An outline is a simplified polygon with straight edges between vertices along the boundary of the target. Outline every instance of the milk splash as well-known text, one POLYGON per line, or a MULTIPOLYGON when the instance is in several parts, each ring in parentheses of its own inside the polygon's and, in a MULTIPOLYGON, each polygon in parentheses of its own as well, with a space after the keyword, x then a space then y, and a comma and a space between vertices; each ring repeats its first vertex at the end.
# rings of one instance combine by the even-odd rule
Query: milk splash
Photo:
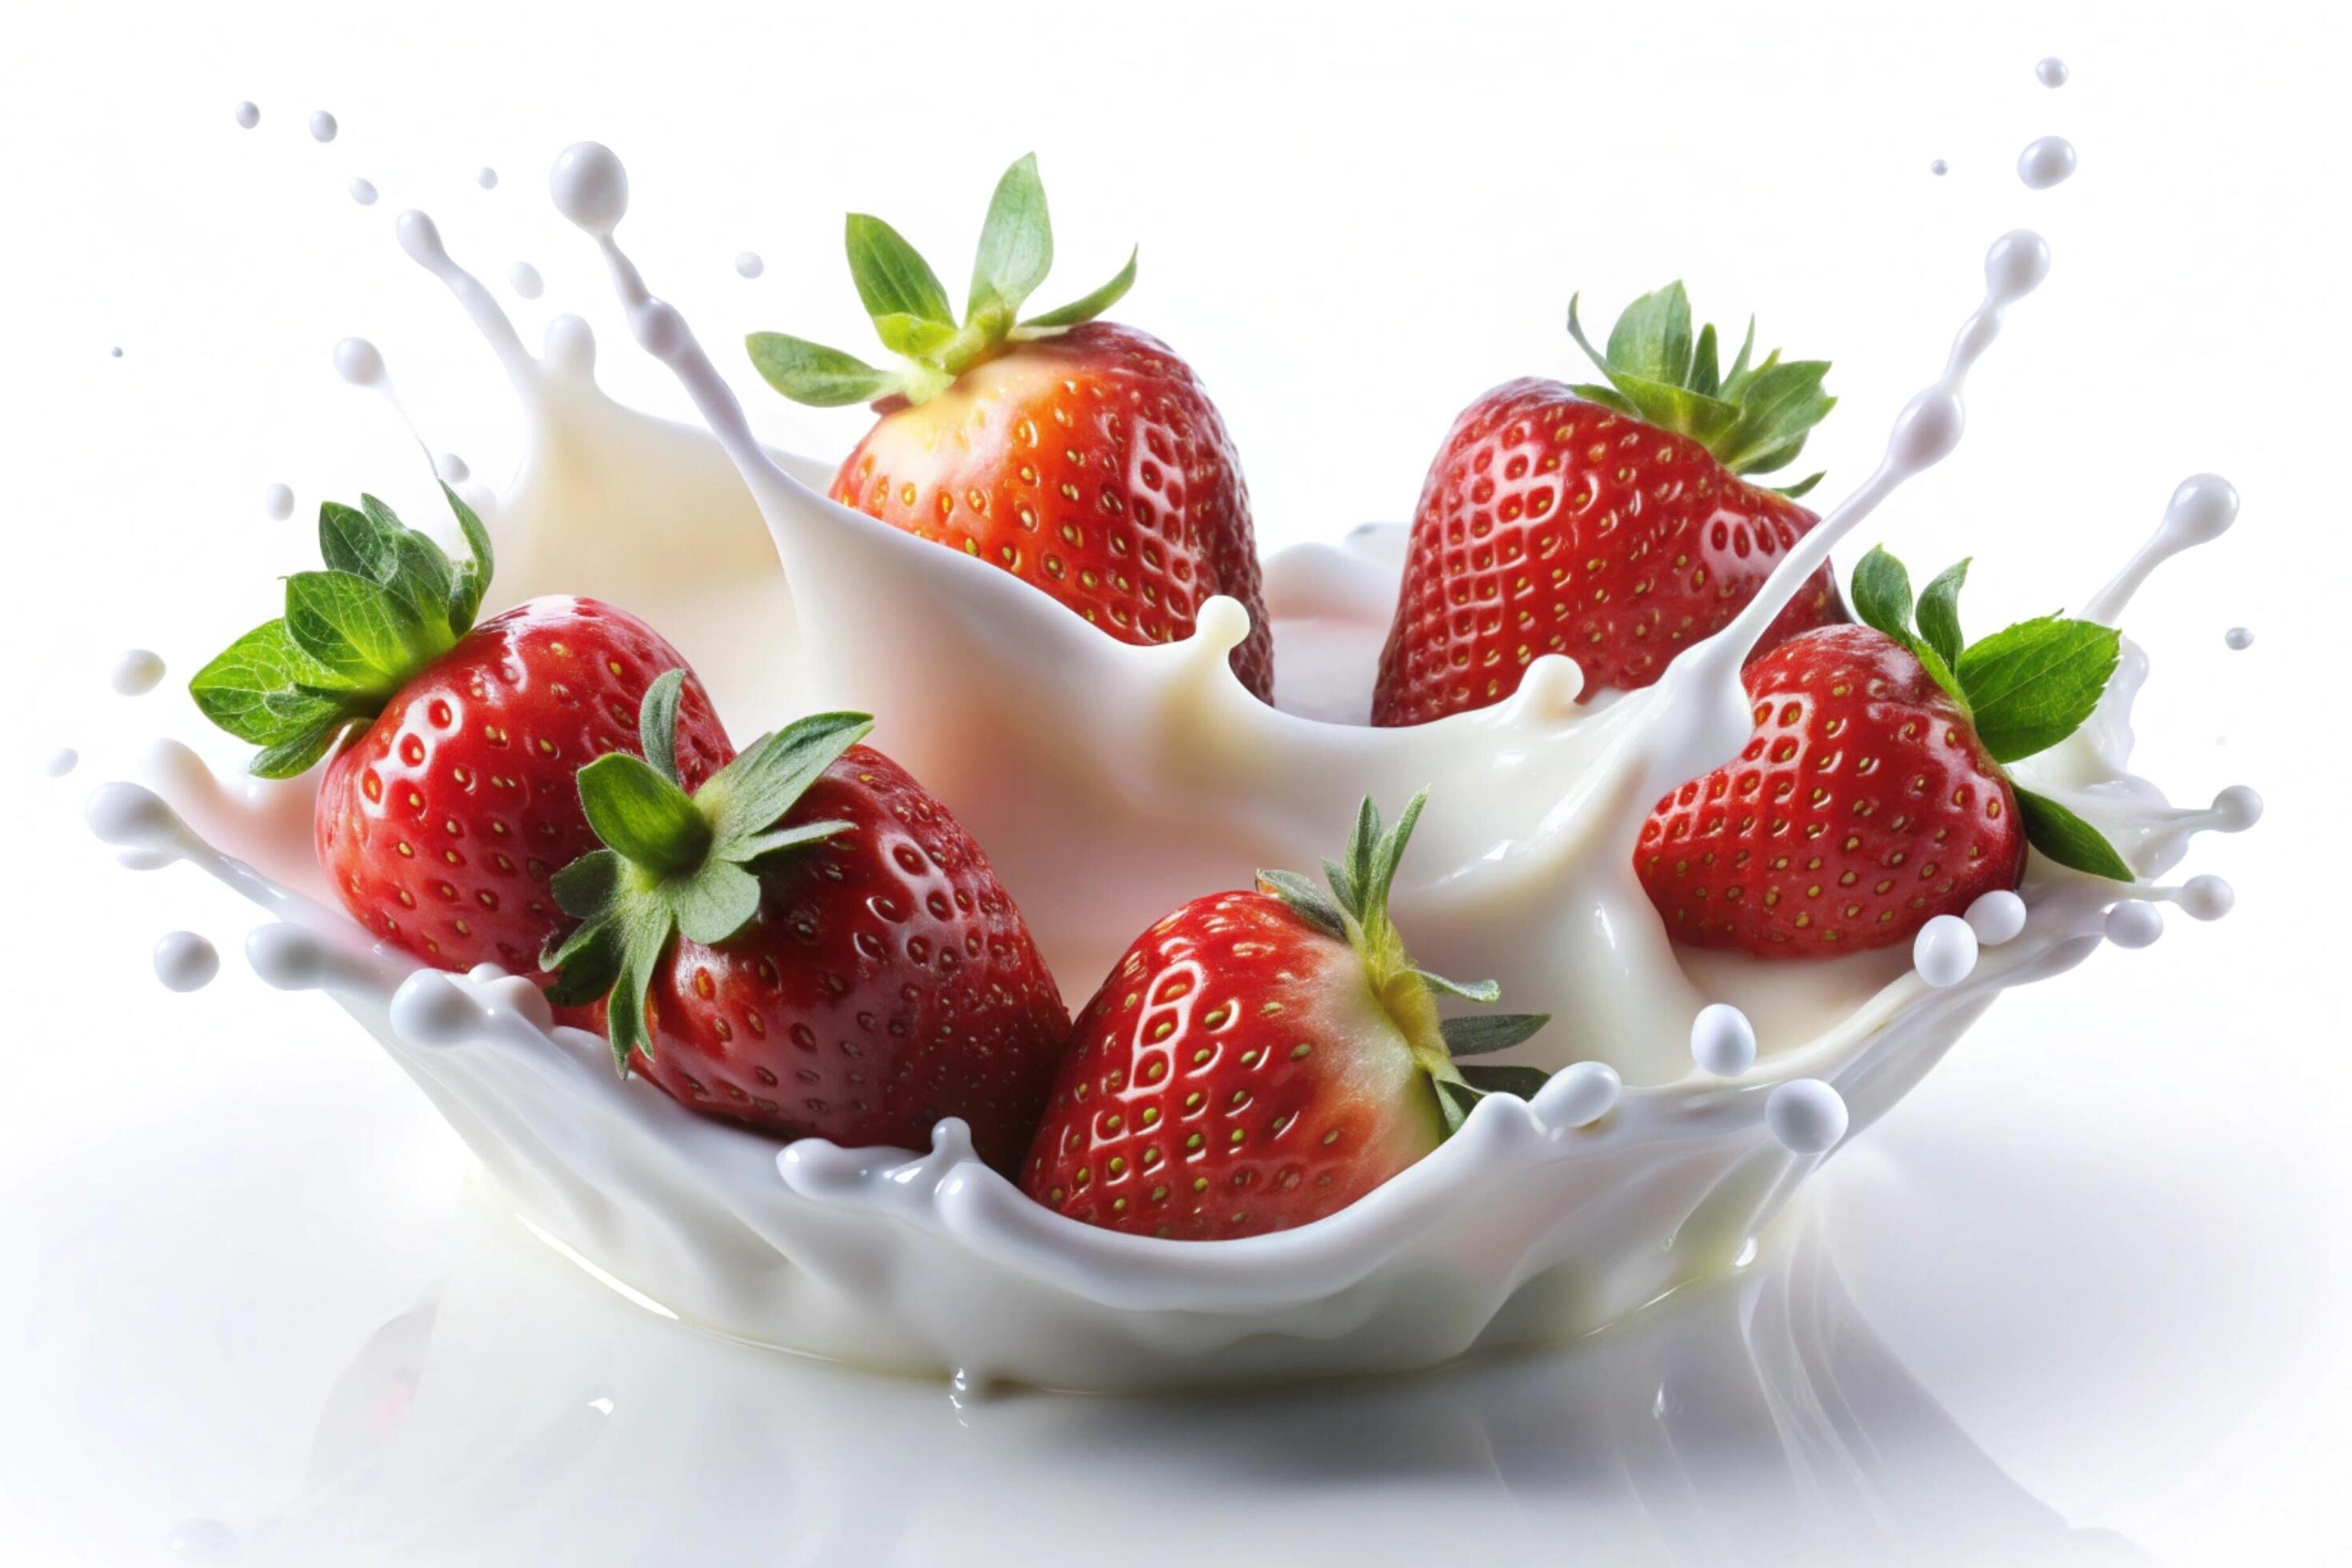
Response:
MULTIPOLYGON (((1530 1100, 1488 1097, 1446 1144, 1356 1205, 1303 1230, 1220 1245, 1171 1244, 1092 1230, 1034 1205, 974 1159, 961 1122, 942 1121, 925 1153, 772 1141, 688 1112, 642 1079, 617 1080, 601 1040, 552 1024, 537 989, 488 965, 460 976, 420 968, 310 895, 309 782, 221 784, 182 747, 159 748, 144 785, 110 783, 90 798, 89 826, 137 868, 191 863, 270 910, 245 955, 268 984, 328 992, 373 1033, 502 1184, 522 1218, 586 1268, 690 1321, 749 1341, 961 1378, 1104 1388, 1402 1368, 1602 1324, 1692 1280, 1741 1267, 1804 1177, 1916 1084, 2001 990, 2068 970, 2105 942, 2136 946, 2161 933, 2160 902, 2210 920, 2232 901, 2216 878, 2158 886, 2199 831, 2242 829, 2260 813, 2251 790, 2178 809, 2125 767, 2146 657, 2131 644, 2094 721, 2018 773, 2099 826, 2145 879, 2130 889, 2035 861, 2021 894, 1993 894, 1903 950, 1785 965, 1673 949, 1631 874, 1631 847, 1653 801, 1736 752, 1749 732, 1740 660, 1795 588, 1883 502, 1959 441, 1966 376, 2050 267, 2044 241, 2021 229, 1990 247, 1983 300, 1958 332, 1942 374, 1899 412, 1880 466, 1790 552, 1759 597, 1718 637, 1684 651, 1654 687, 1584 707, 1571 660, 1539 658, 1507 702, 1412 730, 1375 730, 1263 707, 1234 680, 1225 655, 1249 630, 1237 603, 1212 599, 1189 642, 1139 647, 1113 642, 1014 578, 824 500, 831 465, 767 452, 677 310, 656 298, 614 237, 629 206, 625 172, 608 150, 582 143, 551 174, 555 205, 596 244, 638 342, 680 380, 708 433, 626 410, 597 389, 587 325, 560 315, 537 355, 423 213, 399 220, 401 247, 457 299, 527 410, 530 446, 504 497, 480 497, 499 549, 501 598, 583 592, 624 602, 673 636, 728 713, 750 728, 822 705, 876 711, 877 742, 956 807, 1022 905, 1066 993, 1083 997, 1130 936, 1180 901, 1266 865, 1314 865, 1344 834, 1358 798, 1433 791, 1394 907, 1432 965, 1496 973, 1517 1005, 1559 1018, 1517 1056, 1559 1071, 1530 1100)), ((1266 575, 1286 701, 1345 707, 1394 602, 1397 538, 1377 528, 1276 556, 1266 575)), ((2160 560, 2229 526, 2235 493, 2203 475, 2183 485, 2158 534, 2091 603, 2111 619, 2160 560)), ((335 354, 344 379, 393 395, 381 353, 353 338, 335 354)))

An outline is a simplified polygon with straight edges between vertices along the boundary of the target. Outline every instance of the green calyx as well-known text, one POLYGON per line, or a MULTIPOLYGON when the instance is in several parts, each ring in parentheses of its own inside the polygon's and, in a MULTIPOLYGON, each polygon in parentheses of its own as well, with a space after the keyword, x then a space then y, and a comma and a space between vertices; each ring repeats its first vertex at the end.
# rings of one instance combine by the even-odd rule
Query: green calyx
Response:
MULTIPOLYGON (((1573 389, 1579 395, 1701 442, 1729 471, 1743 476, 1773 472, 1797 460, 1808 434, 1836 404, 1821 384, 1831 366, 1824 361, 1782 361, 1777 349, 1753 364, 1754 318, 1727 374, 1719 369, 1717 329, 1707 324, 1694 338, 1690 303, 1680 281, 1634 300, 1612 327, 1605 352, 1593 349, 1579 321, 1577 297, 1569 305, 1568 331, 1606 377, 1607 384, 1581 384, 1573 389)), ((1793 499, 1809 492, 1822 476, 1817 472, 1779 492, 1793 499)))
POLYGON ((559 907, 583 923, 540 961, 560 975, 546 994, 557 1005, 578 1005, 608 999, 608 1034, 618 1068, 625 1077, 632 1050, 653 1054, 646 1023, 649 985, 674 936, 709 945, 734 936, 757 914, 761 900, 760 868, 771 858, 834 837, 850 826, 837 820, 778 826, 812 784, 873 726, 870 715, 850 712, 817 713, 758 740, 689 796, 674 761, 682 670, 670 670, 652 684, 640 707, 642 754, 610 752, 581 769, 577 787, 587 820, 605 847, 584 855, 555 874, 551 886, 559 907))
MULTIPOLYGON (((1937 575, 1917 597, 1916 614, 1909 575, 1901 563, 1879 546, 1856 564, 1852 580, 1852 605, 1864 622, 1907 648, 1968 717, 1976 733, 1996 763, 2005 765, 2042 752, 2074 732, 2093 714, 2119 661, 2120 634, 2113 627, 2055 615, 2036 617, 1969 644, 1962 636, 1957 603, 1970 563, 1966 559, 1937 575)), ((2018 785, 2011 780, 2028 840, 2043 856, 2077 871, 2126 882, 2137 879, 2131 868, 2098 831, 2060 803, 2018 785)))
POLYGON ((786 397, 814 406, 839 406, 898 396, 918 405, 940 394, 966 370, 1010 342, 1039 338, 1097 318, 1126 294, 1137 276, 1134 252, 1112 280, 1074 302, 1024 321, 1019 309, 1046 277, 1053 261, 1053 237, 1045 194, 1033 153, 1019 160, 1000 178, 983 226, 963 319, 958 322, 943 285, 919 252, 886 221, 855 213, 846 219, 845 240, 852 278, 881 342, 901 360, 896 368, 878 368, 845 353, 782 333, 752 333, 746 342, 760 374, 786 397))
POLYGON ((292 778, 311 767, 352 729, 373 721, 392 696, 470 630, 492 574, 492 544, 479 518, 446 485, 442 487, 468 547, 467 559, 453 562, 430 537, 404 526, 389 508, 371 495, 356 509, 329 501, 320 508, 319 539, 326 569, 287 577, 284 615, 247 633, 201 669, 190 682, 190 694, 208 721, 262 749, 248 765, 252 773, 268 778, 292 778))
POLYGON ((1379 1002, 1411 1043, 1417 1062, 1430 1077, 1449 1132, 1460 1126, 1478 1100, 1494 1091, 1529 1097, 1549 1076, 1532 1067, 1457 1065, 1458 1058, 1499 1052, 1523 1043, 1549 1023, 1549 1015, 1482 1015, 1440 1019, 1436 1007, 1439 994, 1486 1005, 1500 999, 1495 981, 1456 982, 1413 965, 1389 912, 1389 898, 1402 857, 1427 801, 1426 789, 1413 796, 1395 824, 1384 829, 1374 800, 1365 796, 1342 860, 1322 862, 1329 891, 1298 872, 1263 869, 1257 873, 1258 886, 1321 932, 1348 942, 1363 961, 1379 1002))

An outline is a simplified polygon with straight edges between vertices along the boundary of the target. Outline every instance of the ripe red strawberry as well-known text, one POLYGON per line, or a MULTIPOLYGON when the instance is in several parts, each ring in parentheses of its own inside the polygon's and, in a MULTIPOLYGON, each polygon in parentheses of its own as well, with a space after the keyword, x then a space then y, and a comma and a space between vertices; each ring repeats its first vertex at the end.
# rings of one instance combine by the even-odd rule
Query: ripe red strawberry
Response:
POLYGON ((886 222, 858 214, 846 220, 849 263, 861 297, 885 345, 905 357, 900 370, 878 370, 845 353, 779 333, 752 334, 748 344, 759 372, 789 398, 820 407, 870 401, 881 417, 837 471, 832 498, 906 531, 986 561, 1041 589, 1122 642, 1145 645, 1187 638, 1205 598, 1229 595, 1251 613, 1251 634, 1231 655, 1237 678, 1263 700, 1272 700, 1272 649, 1245 484, 1221 417, 1189 366, 1152 336, 1094 320, 1132 286, 1135 258, 1108 284, 1071 305, 1021 321, 1017 311, 1051 267, 1053 237, 1033 155, 1003 175, 985 221, 966 316, 959 327, 943 287, 924 259, 886 222))
POLYGON ((1908 941, 1933 916, 1962 913, 1979 895, 2020 882, 2028 844, 2072 868, 2129 881, 2134 874, 2097 832, 2057 802, 2014 785, 2001 767, 2063 740, 2090 715, 2117 662, 2118 634, 2093 623, 2044 616, 1963 647, 1956 605, 1968 563, 1942 574, 1922 595, 1915 630, 1910 584, 1899 562, 1877 549, 1855 568, 1852 596, 1867 625, 1822 627, 1801 634, 1748 665, 1743 679, 1754 705, 1755 735, 1736 762, 1681 786, 1660 802, 1642 829, 1634 870, 1675 941, 1775 957, 1827 957, 1908 941))
MULTIPOLYGON (((682 662, 675 649, 639 619, 596 601, 557 596, 538 599, 473 626, 492 568, 488 542, 474 514, 451 494, 471 555, 459 565, 370 496, 357 511, 331 502, 321 508, 320 544, 329 569, 288 578, 286 616, 247 634, 195 676, 190 688, 200 708, 223 729, 266 748, 251 766, 262 777, 294 777, 347 739, 324 773, 313 814, 319 861, 346 910, 370 931, 442 968, 463 969, 486 962, 533 974, 541 947, 567 923, 547 887, 553 872, 595 846, 572 781, 585 760, 635 745, 635 710, 654 679, 682 662)), ((699 683, 689 683, 682 708, 680 766, 698 781, 734 753, 699 683)))
POLYGON ((645 703, 641 752, 606 755, 580 772, 579 796, 604 845, 557 874, 554 894, 583 923, 548 961, 562 972, 551 997, 576 1006, 609 997, 608 1031, 621 1070, 640 1070, 688 1108, 792 1137, 820 1136, 845 1145, 921 1146, 941 1117, 962 1117, 982 1158, 1009 1172, 1042 1110, 1067 1028, 1067 1011, 1020 914, 977 844, 941 804, 884 754, 855 742, 872 727, 865 714, 817 714, 760 740, 689 796, 667 744, 677 713, 677 678, 658 680, 645 703))
POLYGON ((1127 1232, 1200 1241, 1244 1237, 1305 1225, 1349 1205, 1433 1150, 1485 1090, 1528 1093, 1545 1076, 1535 1068, 1456 1067, 1454 1058, 1503 1049, 1527 1039, 1548 1021, 1544 1016, 1437 1017, 1436 993, 1493 1002, 1493 982, 1460 985, 1414 968, 1386 910, 1390 886, 1426 795, 1385 834, 1367 798, 1343 866, 1328 863, 1332 896, 1293 872, 1260 872, 1258 890, 1210 894, 1180 907, 1136 942, 1080 1015, 1020 1180, 1027 1194, 1073 1218, 1127 1232))
MULTIPOLYGON (((1796 501, 1820 475, 1779 491, 1743 479, 1789 465, 1835 401, 1821 391, 1825 362, 1780 363, 1777 352, 1751 368, 1753 323, 1728 375, 1719 375, 1715 328, 1704 328, 1694 345, 1687 299, 1680 282, 1635 301, 1618 321, 1603 354, 1585 342, 1571 301, 1569 329, 1611 383, 1573 386, 1528 377, 1494 388, 1460 415, 1426 478, 1413 523, 1397 611, 1378 669, 1372 722, 1411 726, 1496 703, 1514 693, 1532 660, 1554 653, 1576 659, 1585 678, 1584 693, 1651 685, 1680 650, 1717 632, 1751 599, 1784 553, 1818 519, 1796 501)), ((1761 648, 1811 626, 1843 620, 1827 567, 1777 617, 1761 648)))

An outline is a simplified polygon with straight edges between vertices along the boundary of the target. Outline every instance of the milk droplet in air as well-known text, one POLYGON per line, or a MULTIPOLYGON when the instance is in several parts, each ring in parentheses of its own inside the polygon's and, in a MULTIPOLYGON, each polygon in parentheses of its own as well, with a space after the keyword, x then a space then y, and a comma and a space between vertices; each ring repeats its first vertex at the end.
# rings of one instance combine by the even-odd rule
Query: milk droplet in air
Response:
POLYGON ((1809 1155, 1825 1152, 1843 1138, 1849 1123, 1848 1109, 1833 1087, 1818 1079, 1798 1079, 1781 1085, 1771 1092, 1766 1107, 1767 1123, 1774 1138, 1791 1152, 1809 1155))
POLYGON ((442 479, 453 487, 464 484, 470 477, 470 468, 458 454, 444 453, 436 459, 436 468, 442 479))
POLYGON ((2017 166, 2020 178, 2028 187, 2038 190, 2053 187, 2065 181, 2076 171, 2077 155, 2073 144, 2062 137, 2047 136, 2030 143, 2019 156, 2017 166))
POLYGON ((62 778, 71 773, 79 763, 79 752, 71 747, 61 747, 55 750, 44 760, 43 772, 49 779, 62 778))
POLYGON ((152 691, 161 681, 165 672, 164 661, 150 649, 131 648, 119 655, 110 672, 109 680, 112 689, 121 696, 137 696, 152 691))
POLYGON ((493 189, 497 187, 499 176, 495 169, 486 165, 478 169, 475 177, 477 184, 484 190, 493 189))
POLYGON ((2064 86, 2070 78, 2070 69, 2063 60, 2055 57, 2048 57, 2039 61, 2035 68, 2036 78, 2047 88, 2055 89, 2064 86))
POLYGON ((2145 900, 2128 900, 2116 904, 2106 915, 2104 929, 2107 940, 2119 947, 2129 949, 2146 948, 2155 942, 2162 934, 2162 918, 2155 905, 2145 900))
POLYGON ((1934 917, 1922 927, 1914 941, 1915 969, 1928 985, 1941 989, 1959 984, 1972 972, 1979 955, 1979 937, 1969 922, 1958 916, 1945 914, 1934 917))
POLYGON ((2178 900, 2179 905, 2194 921, 2208 921, 2217 920, 2227 914, 2234 906, 2236 895, 2232 885, 2218 876, 2201 875, 2189 879, 2181 888, 2178 900))
POLYGON ((1948 173, 1948 164, 1946 160, 1938 158, 1932 161, 1929 166, 1931 174, 1937 176, 1943 176, 1948 173))
POLYGON ((2254 638, 2251 630, 2243 626, 2231 627, 2226 633, 2224 640, 2227 647, 2234 651, 2243 651, 2252 645, 2254 638))
POLYGON ((247 130, 254 129, 259 121, 260 112, 257 105, 250 101, 242 101, 236 105, 234 111, 235 122, 241 128, 247 130))
POLYGON ((363 178, 354 177, 348 182, 347 188, 350 196, 355 203, 363 206, 374 205, 378 198, 377 189, 371 182, 363 178))
POLYGON ((170 991, 186 993, 201 989, 216 977, 220 967, 217 951, 208 940, 194 932, 181 931, 169 933, 157 942, 152 953, 153 969, 160 982, 170 991))
POLYGON ((373 343, 363 338, 347 337, 339 342, 334 351, 333 361, 337 375, 353 386, 375 386, 381 384, 385 375, 385 364, 380 353, 373 343))
POLYGON ((119 346, 115 346, 110 349, 110 357, 119 358, 123 357, 123 350, 119 346))
POLYGON ((264 510, 267 516, 273 521, 284 521, 291 516, 295 506, 295 497, 290 488, 282 483, 273 483, 266 489, 263 499, 264 510))
POLYGON ((537 300, 543 292, 543 280, 536 268, 528 263, 518 262, 509 266, 508 279, 510 287, 517 295, 526 300, 537 300))
POLYGON ((764 272, 764 260, 758 253, 748 250, 737 253, 734 265, 739 275, 747 279, 759 278, 764 272))
POLYGON ((310 133, 315 141, 323 143, 334 142, 339 132, 339 125, 335 116, 324 110, 313 112, 309 123, 310 133))
POLYGON ((1738 1007, 1717 1002, 1701 1009, 1692 1023, 1690 1052, 1696 1065, 1715 1077, 1734 1078, 1747 1071, 1755 1059, 1757 1044, 1752 1024, 1738 1007))
POLYGON ((1981 895, 1970 903, 1964 918, 1981 946, 1996 946, 2012 940, 2022 932, 2027 920, 2027 906, 2016 892, 2006 889, 1996 889, 1981 895))
POLYGON ((625 167, 614 153, 598 142, 583 142, 572 145, 561 154, 550 174, 550 190, 554 204, 564 218, 593 236, 609 236, 625 216, 628 205, 628 183, 625 167))

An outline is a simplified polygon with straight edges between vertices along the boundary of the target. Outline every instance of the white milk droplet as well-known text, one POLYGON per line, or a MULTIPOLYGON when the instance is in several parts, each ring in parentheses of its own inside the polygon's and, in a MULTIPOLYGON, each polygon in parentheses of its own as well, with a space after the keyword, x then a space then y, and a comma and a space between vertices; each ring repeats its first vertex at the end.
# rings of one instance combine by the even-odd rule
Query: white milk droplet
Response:
POLYGON ((436 468, 443 479, 453 487, 465 483, 471 476, 469 467, 458 454, 444 452, 436 460, 436 468))
POLYGON ((1996 946, 2014 939, 2024 930, 2028 912, 2024 900, 2015 892, 2006 889, 1996 889, 1979 896, 1967 910, 1965 919, 1980 946, 1996 946))
POLYGON ((481 188, 487 190, 496 188, 499 184, 499 175, 494 168, 486 165, 478 169, 475 178, 477 184, 481 188))
POLYGON ((628 183, 625 168, 615 154, 598 142, 584 142, 573 144, 560 155, 550 174, 550 190, 555 206, 567 220, 593 236, 609 237, 627 210, 628 183))
POLYGON ((114 691, 122 696, 139 696, 152 690, 162 680, 165 672, 164 661, 151 650, 131 647, 119 655, 110 671, 109 682, 114 691))
POLYGON ((65 777, 72 773, 79 763, 79 754, 74 748, 61 747, 53 751, 43 762, 43 771, 46 776, 53 779, 65 777))
POLYGON ((357 386, 378 386, 383 382, 386 371, 385 363, 380 353, 373 343, 362 338, 348 337, 340 341, 334 349, 333 361, 337 374, 348 384, 357 386))
POLYGON ((257 105, 250 101, 242 101, 236 105, 234 111, 235 121, 240 128, 251 130, 259 123, 260 112, 257 105))
POLYGON ((526 300, 537 300, 543 292, 543 281, 538 270, 528 263, 518 262, 511 265, 508 271, 508 279, 510 287, 517 295, 526 300))
POLYGON ((2039 61, 2035 68, 2036 78, 2047 88, 2056 89, 2064 86, 2070 78, 2070 69, 2063 60, 2055 57, 2048 57, 2039 61))
POLYGON ((1606 1064, 1595 1061, 1578 1062, 1554 1075, 1537 1092, 1533 1103, 1538 1115, 1552 1125, 1566 1128, 1581 1128, 1597 1121, 1615 1107, 1622 1089, 1619 1073, 1606 1064))
POLYGON ((2261 795, 2250 786, 2234 785, 2226 787, 2216 795, 2210 805, 2213 826, 2219 832, 2234 833, 2245 831, 2258 823, 2263 812, 2263 803, 2261 795))
POLYGON ((313 112, 309 123, 310 133, 315 141, 323 143, 334 142, 339 132, 339 125, 335 116, 324 110, 313 112))
POLYGON ((479 1027, 484 1016, 481 1008, 444 973, 425 969, 412 973, 397 989, 390 1005, 390 1019, 397 1035, 413 1045, 432 1047, 453 1046, 467 1038, 479 1027))
POLYGON ((1979 937, 1968 920, 1944 913, 1928 920, 1914 940, 1914 965, 1920 976, 1930 987, 1946 988, 1964 981, 1973 970, 1979 955, 1979 937))
POLYGON ((1937 176, 1941 176, 1948 174, 1948 164, 1946 160, 1938 158, 1932 161, 1929 166, 1931 174, 1937 176))
POLYGON ((295 506, 295 496, 290 488, 283 483, 273 483, 265 489, 263 500, 265 514, 273 521, 284 521, 291 516, 295 506))
POLYGON ((187 993, 201 989, 216 977, 220 966, 218 954, 213 944, 199 933, 178 930, 160 939, 153 949, 152 963, 157 978, 169 991, 187 993))
POLYGON ((1767 1102, 1766 1119, 1772 1136, 1791 1152, 1807 1155, 1824 1153, 1844 1137, 1849 1119, 1846 1104, 1832 1087, 1819 1079, 1794 1079, 1773 1089, 1767 1102))
POLYGON ((85 821, 99 839, 115 847, 148 851, 179 851, 185 842, 185 829, 178 817, 155 792, 136 784, 117 782, 102 784, 91 794, 85 805, 85 821))
POLYGON ((2225 646, 2233 651, 2243 651, 2252 645, 2254 638, 2251 630, 2243 626, 2229 628, 2225 635, 2225 646))
POLYGON ((2160 937, 2163 929, 2160 912, 2153 903, 2138 900, 2128 900, 2116 904, 2106 915, 2104 929, 2108 941, 2121 948, 2138 949, 2149 946, 2160 937))
POLYGON ((1757 1043, 1753 1026, 1744 1013, 1731 1005, 1716 1003, 1700 1009, 1691 1028, 1690 1047, 1693 1059, 1702 1069, 1718 1078, 1735 1078, 1747 1071, 1756 1058, 1757 1043))
POLYGON ((2201 921, 2210 921, 2223 917, 2234 908, 2236 895, 2232 885, 2218 876, 2201 875, 2192 878, 2181 888, 2177 899, 2179 907, 2193 919, 2201 921))
POLYGON ((2075 173, 2077 155, 2073 144, 2062 137, 2045 136, 2029 144, 2019 156, 2017 166, 2020 178, 2030 189, 2046 189, 2063 183, 2075 173))
POLYGON ((378 198, 377 189, 371 182, 363 178, 354 177, 348 182, 347 189, 352 200, 363 206, 374 205, 378 198))
POLYGON ((737 253, 734 264, 739 275, 748 279, 759 278, 764 272, 764 260, 758 253, 748 250, 737 253))
POLYGON ((110 349, 110 357, 119 358, 123 357, 123 350, 119 346, 114 346, 110 349))

